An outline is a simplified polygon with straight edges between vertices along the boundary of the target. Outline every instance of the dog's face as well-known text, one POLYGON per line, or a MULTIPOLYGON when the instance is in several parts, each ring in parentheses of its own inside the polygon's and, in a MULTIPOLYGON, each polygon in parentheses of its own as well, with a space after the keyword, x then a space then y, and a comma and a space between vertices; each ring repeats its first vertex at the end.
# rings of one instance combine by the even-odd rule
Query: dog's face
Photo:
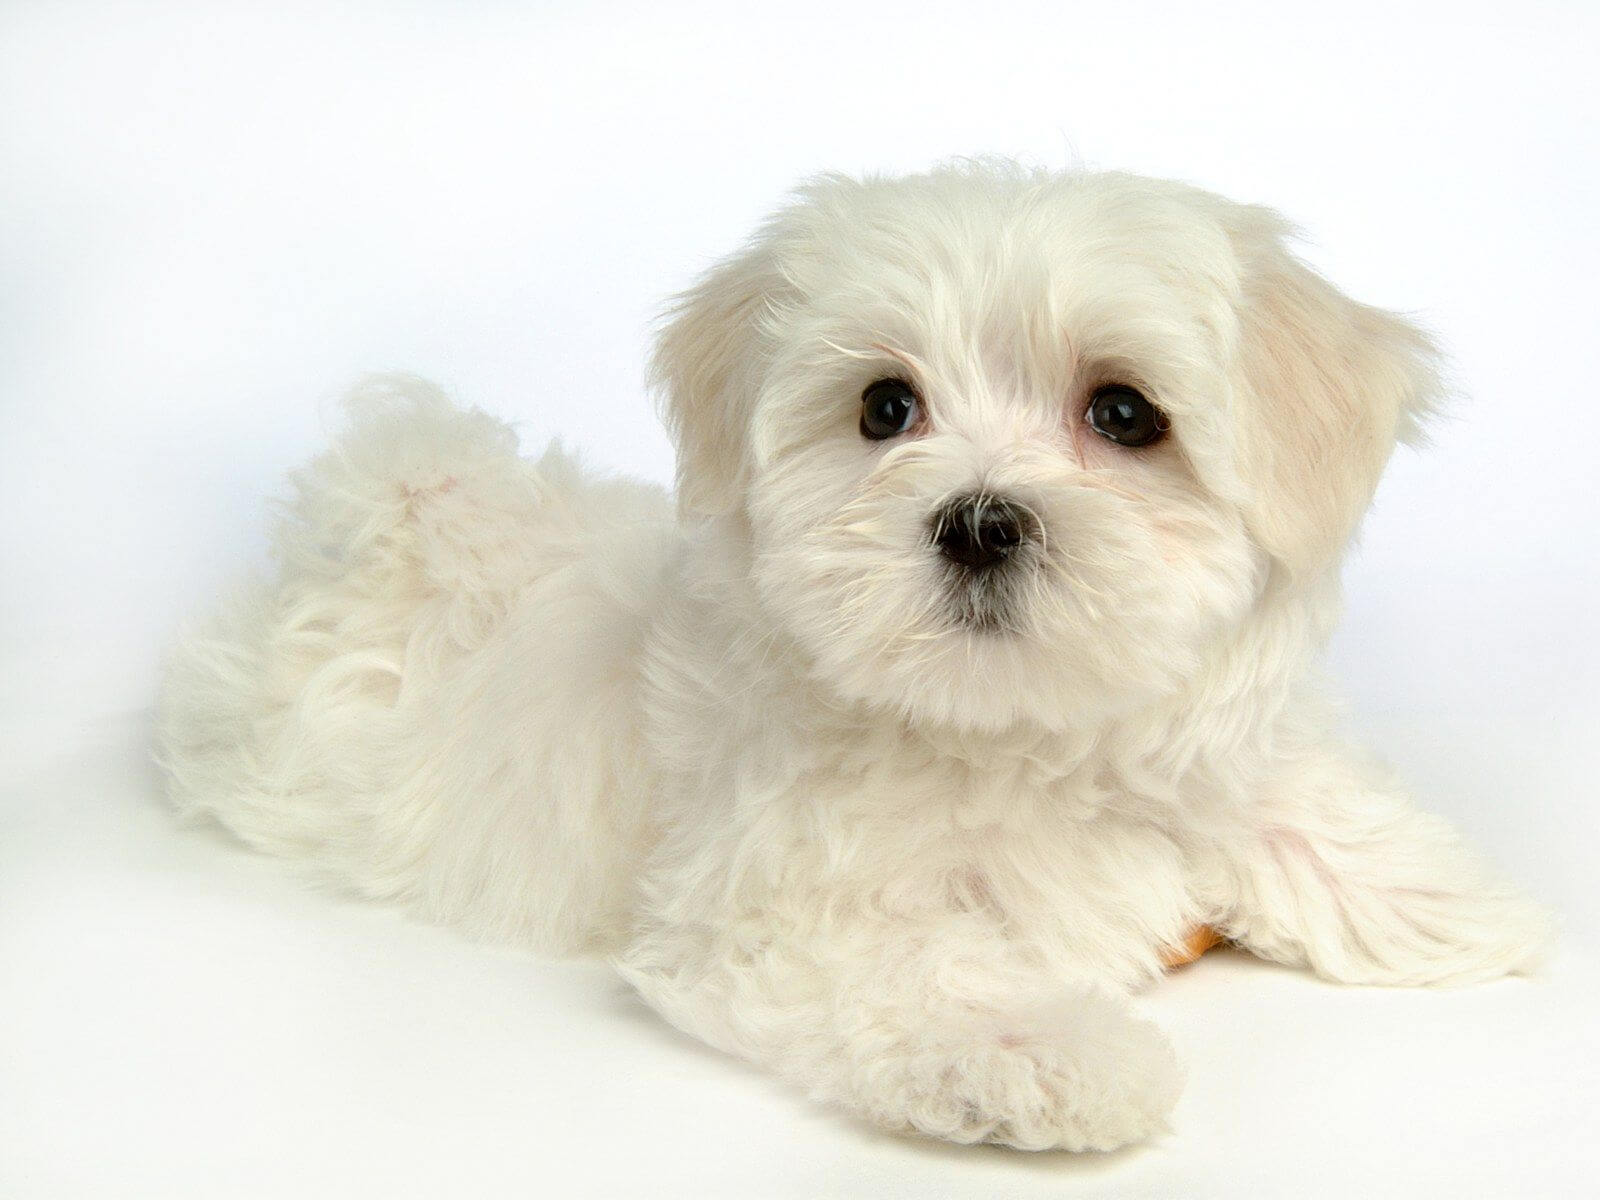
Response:
POLYGON ((992 730, 1024 719, 1055 727, 1094 722, 1179 688, 1198 670, 1206 647, 1250 620, 1265 589, 1305 586, 1334 568, 1397 437, 1432 393, 1427 341, 1398 318, 1349 302, 1285 251, 1278 218, 1186 187, 1120 175, 1049 176, 983 167, 890 181, 818 183, 684 298, 662 341, 657 362, 680 451, 680 501, 689 514, 734 516, 752 538, 755 581, 767 608, 809 654, 817 677, 843 697, 897 709, 917 719, 992 730))

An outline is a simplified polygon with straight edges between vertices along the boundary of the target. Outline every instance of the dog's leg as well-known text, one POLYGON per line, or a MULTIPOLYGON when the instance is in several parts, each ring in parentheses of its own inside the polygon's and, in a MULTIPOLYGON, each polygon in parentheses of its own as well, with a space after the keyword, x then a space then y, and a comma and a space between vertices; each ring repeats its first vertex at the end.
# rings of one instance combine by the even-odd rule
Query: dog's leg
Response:
POLYGON ((715 949, 669 932, 635 945, 620 965, 625 976, 674 1024, 713 1044, 775 1070, 823 1101, 839 1104, 883 1127, 966 1143, 990 1141, 1027 1149, 1107 1150, 1140 1140, 1160 1129, 1181 1088, 1181 1071, 1165 1035, 1134 1015, 1126 997, 1093 983, 1063 984, 1009 948, 1000 929, 952 915, 947 923, 829 922, 829 928, 749 947, 730 941, 715 949))
POLYGON ((1550 938, 1548 918, 1538 907, 1497 880, 1443 819, 1419 811, 1377 771, 1337 747, 1315 747, 1282 768, 1226 851, 1223 933, 1264 959, 1309 966, 1325 978, 1348 983, 1399 985, 1472 982, 1528 970, 1542 957, 1550 938))

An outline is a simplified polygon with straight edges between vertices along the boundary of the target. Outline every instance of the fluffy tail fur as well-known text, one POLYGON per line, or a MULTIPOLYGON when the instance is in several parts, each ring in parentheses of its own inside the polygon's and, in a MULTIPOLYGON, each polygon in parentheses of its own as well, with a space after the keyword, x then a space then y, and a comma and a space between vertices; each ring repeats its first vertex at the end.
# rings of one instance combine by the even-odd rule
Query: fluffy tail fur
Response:
POLYGON ((514 432, 482 413, 457 411, 431 384, 387 377, 362 386, 351 398, 352 426, 336 446, 294 477, 295 495, 276 531, 277 578, 250 586, 208 627, 184 639, 173 659, 159 709, 157 754, 182 812, 212 815, 253 846, 298 859, 366 895, 403 900, 488 936, 531 942, 551 952, 607 948, 626 924, 648 781, 637 750, 635 654, 676 538, 666 498, 656 488, 582 480, 573 464, 553 450, 535 465, 518 457, 514 432))

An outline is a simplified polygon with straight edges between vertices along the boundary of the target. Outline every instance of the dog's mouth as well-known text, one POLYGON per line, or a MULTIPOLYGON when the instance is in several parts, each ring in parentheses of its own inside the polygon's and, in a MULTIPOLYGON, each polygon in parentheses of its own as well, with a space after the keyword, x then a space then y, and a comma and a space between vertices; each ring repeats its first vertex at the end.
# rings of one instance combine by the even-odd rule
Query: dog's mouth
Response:
POLYGON ((1020 564, 1008 563, 1003 566, 975 569, 952 564, 948 572, 947 606, 952 624, 971 632, 1002 636, 1019 632, 1016 577, 1020 564))

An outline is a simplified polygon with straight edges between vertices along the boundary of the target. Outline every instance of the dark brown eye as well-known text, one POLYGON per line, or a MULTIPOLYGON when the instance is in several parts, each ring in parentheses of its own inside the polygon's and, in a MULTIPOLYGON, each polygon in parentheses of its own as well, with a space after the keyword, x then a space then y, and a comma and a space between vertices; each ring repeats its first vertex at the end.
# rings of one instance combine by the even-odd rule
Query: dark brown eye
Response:
POLYGON ((1101 387, 1094 392, 1087 411, 1087 419, 1092 429, 1101 436, 1120 445, 1131 447, 1146 446, 1158 441, 1168 429, 1169 423, 1166 415, 1134 388, 1121 384, 1101 387))
POLYGON ((899 379, 887 378, 874 381, 863 391, 860 429, 863 436, 872 440, 885 440, 906 432, 914 425, 919 415, 920 405, 915 393, 907 383, 899 379))

